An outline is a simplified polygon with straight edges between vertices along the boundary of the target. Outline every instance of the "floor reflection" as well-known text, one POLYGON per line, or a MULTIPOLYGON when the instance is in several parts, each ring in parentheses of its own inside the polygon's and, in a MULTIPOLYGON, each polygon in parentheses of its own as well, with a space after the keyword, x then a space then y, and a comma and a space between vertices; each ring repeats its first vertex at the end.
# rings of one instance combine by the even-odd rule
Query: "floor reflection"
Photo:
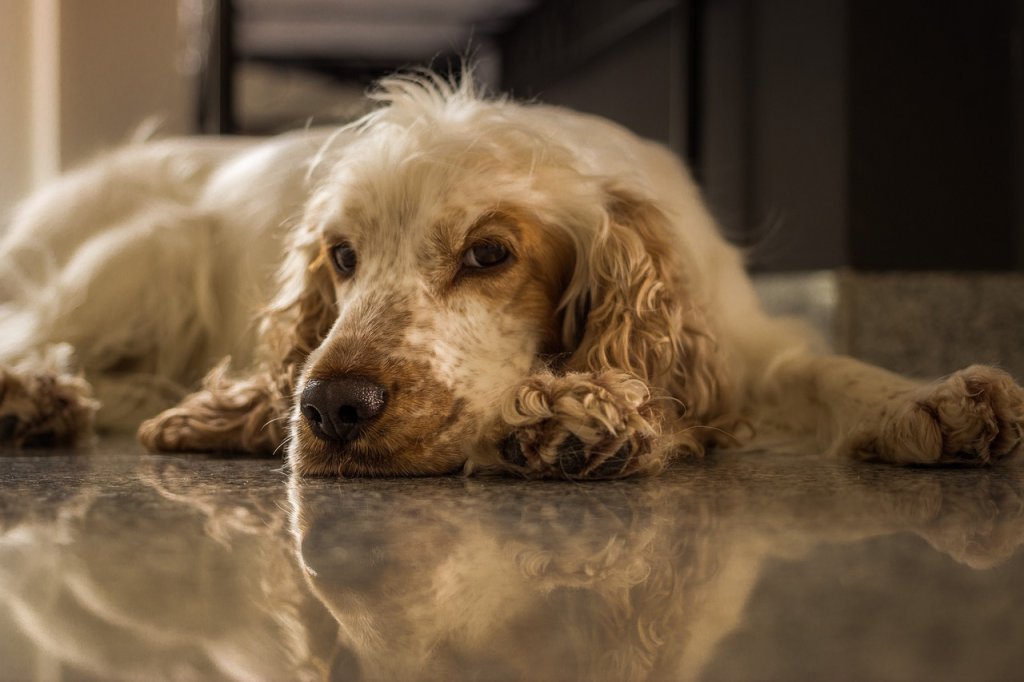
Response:
POLYGON ((0 677, 7 679, 691 679, 816 677, 855 678, 1001 678, 1020 674, 1024 656, 1011 642, 1024 641, 1022 569, 1024 565, 1024 468, 926 471, 857 466, 806 458, 726 454, 700 465, 680 466, 659 479, 582 485, 493 479, 290 481, 266 461, 145 456, 108 450, 91 457, 0 458, 0 677))

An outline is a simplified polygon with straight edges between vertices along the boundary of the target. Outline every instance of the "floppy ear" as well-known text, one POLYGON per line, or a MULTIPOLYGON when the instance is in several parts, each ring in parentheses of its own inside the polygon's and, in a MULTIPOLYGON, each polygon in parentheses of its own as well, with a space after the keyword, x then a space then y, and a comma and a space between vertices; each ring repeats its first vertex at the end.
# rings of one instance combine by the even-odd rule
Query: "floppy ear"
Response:
POLYGON ((563 305, 566 312, 562 340, 573 352, 566 367, 573 371, 593 372, 611 368, 625 371, 645 381, 658 394, 665 394, 682 402, 675 407, 689 421, 721 415, 724 388, 720 360, 701 305, 690 285, 688 268, 671 235, 668 219, 657 206, 628 192, 609 187, 602 222, 589 245, 582 246, 583 254, 563 305))
POLYGON ((259 329, 263 362, 271 367, 294 372, 312 351, 318 347, 326 337, 337 316, 337 301, 330 273, 328 257, 314 232, 307 228, 300 228, 286 247, 288 255, 281 269, 278 282, 278 294, 266 310, 259 329))
POLYGON ((255 372, 237 378, 228 374, 228 359, 224 360, 205 377, 201 389, 189 395, 178 405, 143 423, 138 430, 138 438, 147 448, 157 451, 238 451, 259 454, 272 454, 284 440, 293 392, 300 369, 309 353, 325 338, 336 316, 336 300, 327 262, 314 232, 299 226, 286 246, 288 255, 279 275, 277 298, 266 309, 259 330, 260 345, 255 372))

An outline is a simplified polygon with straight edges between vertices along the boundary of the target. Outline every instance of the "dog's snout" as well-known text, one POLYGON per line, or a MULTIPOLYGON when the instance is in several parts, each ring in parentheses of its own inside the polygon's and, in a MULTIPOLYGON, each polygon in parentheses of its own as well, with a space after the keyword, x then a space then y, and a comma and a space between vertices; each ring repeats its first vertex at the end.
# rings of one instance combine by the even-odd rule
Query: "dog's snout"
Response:
POLYGON ((329 379, 315 379, 308 382, 301 395, 300 406, 301 413, 316 436, 324 440, 345 443, 357 437, 360 428, 379 416, 384 410, 387 400, 386 389, 366 377, 347 375, 329 379))

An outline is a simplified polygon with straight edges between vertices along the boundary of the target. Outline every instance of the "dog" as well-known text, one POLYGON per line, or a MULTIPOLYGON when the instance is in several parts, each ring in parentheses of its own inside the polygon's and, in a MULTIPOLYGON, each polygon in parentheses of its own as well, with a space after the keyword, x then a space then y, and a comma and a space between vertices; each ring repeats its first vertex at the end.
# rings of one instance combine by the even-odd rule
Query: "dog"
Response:
POLYGON ((418 71, 385 78, 370 95, 378 105, 361 119, 338 129, 293 132, 269 139, 175 139, 128 146, 69 174, 24 202, 0 244, 0 442, 8 446, 82 443, 98 432, 133 430, 151 451, 230 451, 270 455, 284 447, 289 466, 300 475, 426 475, 499 470, 534 478, 600 479, 657 473, 675 458, 700 456, 711 446, 794 441, 837 456, 904 464, 989 464, 1021 450, 1024 392, 1009 375, 993 367, 973 366, 929 384, 824 351, 805 326, 763 312, 738 250, 721 236, 687 170, 669 151, 597 116, 479 94, 470 78, 450 79, 418 71))

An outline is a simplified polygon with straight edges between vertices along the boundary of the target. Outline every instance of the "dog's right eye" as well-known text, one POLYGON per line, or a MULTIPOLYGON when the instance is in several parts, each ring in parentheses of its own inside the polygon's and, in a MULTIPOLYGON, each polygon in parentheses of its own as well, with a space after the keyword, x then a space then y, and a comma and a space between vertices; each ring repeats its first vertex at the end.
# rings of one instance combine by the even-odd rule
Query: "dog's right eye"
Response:
POLYGON ((462 262, 465 267, 472 269, 484 269, 493 267, 501 264, 508 260, 510 254, 507 248, 503 244, 488 242, 482 242, 468 249, 463 256, 462 262))
POLYGON ((348 276, 352 274, 356 266, 357 260, 356 253, 353 247, 346 241, 335 245, 331 250, 331 256, 334 267, 340 274, 348 276))

